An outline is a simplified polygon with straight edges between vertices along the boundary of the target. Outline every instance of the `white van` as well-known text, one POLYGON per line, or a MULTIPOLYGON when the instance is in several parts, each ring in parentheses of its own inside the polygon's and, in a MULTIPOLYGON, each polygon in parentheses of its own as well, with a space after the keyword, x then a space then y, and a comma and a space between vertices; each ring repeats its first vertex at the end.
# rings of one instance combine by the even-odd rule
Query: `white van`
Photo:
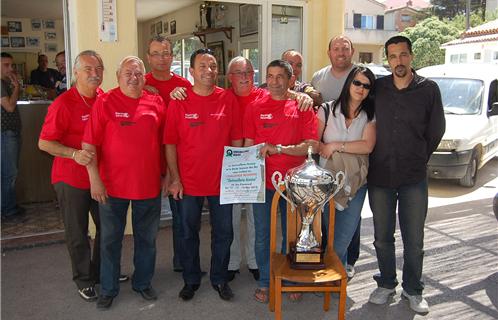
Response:
POLYGON ((420 69, 417 73, 433 80, 438 84, 441 92, 446 121, 446 130, 441 142, 431 157, 428 164, 428 174, 430 178, 441 179, 458 179, 461 186, 470 187, 475 186, 477 170, 498 154, 498 65, 482 64, 445 64, 420 69))

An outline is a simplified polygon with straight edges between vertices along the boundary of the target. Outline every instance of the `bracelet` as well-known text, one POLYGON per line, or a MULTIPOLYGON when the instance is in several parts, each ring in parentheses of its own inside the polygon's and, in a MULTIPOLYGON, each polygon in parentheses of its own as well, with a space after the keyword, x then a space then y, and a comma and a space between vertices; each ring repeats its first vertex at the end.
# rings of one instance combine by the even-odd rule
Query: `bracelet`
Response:
POLYGON ((346 142, 343 142, 340 148, 339 152, 343 153, 345 150, 345 148, 346 142))
POLYGON ((74 150, 71 157, 73 159, 75 159, 75 156, 77 151, 75 150, 74 150))
POLYGON ((281 144, 277 144, 276 146, 277 154, 281 154, 282 152, 282 146, 281 144))

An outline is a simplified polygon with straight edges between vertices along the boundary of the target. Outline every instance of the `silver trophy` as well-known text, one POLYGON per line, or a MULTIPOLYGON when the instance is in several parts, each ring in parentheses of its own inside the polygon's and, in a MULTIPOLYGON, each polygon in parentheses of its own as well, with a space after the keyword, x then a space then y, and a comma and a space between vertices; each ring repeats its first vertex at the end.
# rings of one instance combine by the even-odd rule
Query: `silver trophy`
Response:
MULTIPOLYGON (((312 158, 312 149, 310 145, 308 149, 308 157, 302 165, 288 170, 283 180, 282 175, 278 170, 272 174, 272 182, 276 190, 291 206, 293 211, 297 210, 301 218, 301 229, 299 233, 298 239, 295 245, 291 245, 290 252, 291 264, 294 268, 303 269, 313 269, 323 267, 323 253, 321 249, 321 245, 316 239, 313 229, 313 223, 315 215, 320 212, 333 196, 344 186, 345 176, 342 171, 337 172, 335 176, 329 171, 317 166, 312 158), (286 195, 281 191, 280 186, 285 185, 286 195)), ((321 230, 315 230, 315 232, 321 232, 321 230)))

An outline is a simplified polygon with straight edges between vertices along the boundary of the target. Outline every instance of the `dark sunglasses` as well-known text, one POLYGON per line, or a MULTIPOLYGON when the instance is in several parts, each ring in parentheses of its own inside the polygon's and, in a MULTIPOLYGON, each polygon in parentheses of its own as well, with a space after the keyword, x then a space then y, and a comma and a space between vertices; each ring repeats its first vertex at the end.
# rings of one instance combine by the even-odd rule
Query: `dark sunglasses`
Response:
POLYGON ((371 88, 371 84, 363 83, 361 81, 357 80, 353 80, 352 83, 354 85, 358 87, 362 86, 365 89, 370 90, 371 88))

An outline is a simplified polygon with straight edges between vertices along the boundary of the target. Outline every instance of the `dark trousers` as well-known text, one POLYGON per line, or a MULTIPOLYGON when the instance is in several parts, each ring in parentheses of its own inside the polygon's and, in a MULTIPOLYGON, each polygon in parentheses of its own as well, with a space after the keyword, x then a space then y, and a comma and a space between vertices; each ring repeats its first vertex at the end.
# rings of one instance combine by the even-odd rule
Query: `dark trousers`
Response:
POLYGON ((161 207, 161 198, 159 196, 150 199, 136 200, 109 197, 106 204, 100 204, 100 210, 102 227, 101 258, 101 287, 100 294, 113 297, 118 295, 119 291, 119 276, 121 272, 120 267, 122 244, 126 222, 128 208, 131 202, 134 245, 134 256, 133 260, 135 269, 132 278, 132 287, 136 290, 143 290, 151 286, 151 281, 155 271, 156 253, 156 239, 159 226, 161 207))
POLYGON ((168 198, 170 206, 172 213, 172 222, 173 244, 173 268, 176 270, 182 270, 183 268, 181 264, 180 253, 181 255, 181 239, 183 235, 181 227, 181 221, 180 214, 178 210, 178 201, 173 198, 173 196, 169 196, 168 198))
POLYGON ((100 221, 99 216, 98 203, 91 198, 90 190, 76 188, 62 182, 54 184, 54 186, 57 196, 61 214, 63 219, 65 230, 65 238, 71 261, 73 275, 73 279, 79 289, 85 288, 93 285, 99 280, 100 272, 100 221), (90 239, 88 233, 88 215, 89 211, 96 228, 96 233, 92 252, 90 239))
MULTIPOLYGON (((200 242, 199 235, 201 224, 201 218, 202 208, 205 196, 194 196, 184 195, 182 199, 177 202, 182 224, 181 253, 180 257, 182 262, 183 270, 183 279, 186 284, 195 285, 200 284, 201 280, 201 275, 199 249, 200 242)), ((220 205, 220 201, 219 196, 207 196, 210 214, 211 234, 211 257, 210 280, 213 285, 223 284, 227 281, 228 267, 230 256, 230 247, 233 239, 232 218, 232 205, 220 205)))

